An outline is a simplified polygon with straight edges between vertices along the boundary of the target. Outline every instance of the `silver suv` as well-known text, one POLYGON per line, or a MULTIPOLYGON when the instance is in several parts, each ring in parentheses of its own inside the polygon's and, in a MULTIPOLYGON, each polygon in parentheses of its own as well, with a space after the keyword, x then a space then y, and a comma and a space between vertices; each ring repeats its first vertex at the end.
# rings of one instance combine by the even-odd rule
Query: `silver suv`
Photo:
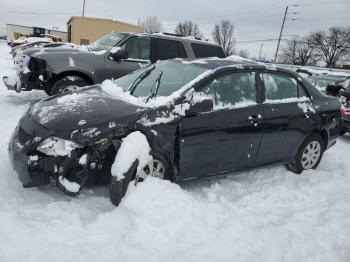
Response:
POLYGON ((44 90, 47 94, 52 95, 56 94, 68 89, 73 88, 100 83, 106 79, 116 79, 156 61, 176 58, 193 59, 197 58, 214 57, 224 58, 224 54, 223 49, 218 45, 193 38, 183 37, 171 34, 160 33, 150 34, 141 33, 137 34, 112 32, 86 48, 31 48, 24 52, 22 62, 18 70, 18 78, 14 80, 4 76, 3 81, 9 90, 14 90, 18 92, 36 89, 44 90))

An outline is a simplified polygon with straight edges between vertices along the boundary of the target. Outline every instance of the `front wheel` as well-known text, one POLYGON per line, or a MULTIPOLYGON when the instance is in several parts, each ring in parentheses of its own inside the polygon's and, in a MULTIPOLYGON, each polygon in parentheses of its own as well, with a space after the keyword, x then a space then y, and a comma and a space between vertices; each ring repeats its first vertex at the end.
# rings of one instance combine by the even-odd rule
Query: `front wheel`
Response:
POLYGON ((151 152, 153 159, 141 168, 138 168, 138 161, 137 159, 125 174, 123 179, 118 179, 117 177, 111 176, 110 188, 110 198, 112 203, 116 206, 118 206, 125 194, 130 183, 132 182, 136 185, 149 177, 156 177, 163 180, 166 179, 166 180, 170 179, 171 175, 171 166, 165 158, 161 155, 155 152, 151 152))
POLYGON ((78 90, 79 87, 83 87, 88 85, 88 82, 84 79, 80 77, 76 76, 65 76, 61 78, 54 82, 50 90, 47 90, 46 92, 51 95, 55 95, 66 91, 74 91, 78 90))
POLYGON ((298 174, 302 173, 304 170, 315 169, 317 168, 322 158, 325 146, 323 138, 318 134, 314 133, 307 138, 305 140, 300 147, 296 155, 292 161, 288 163, 287 167, 292 171, 298 174))

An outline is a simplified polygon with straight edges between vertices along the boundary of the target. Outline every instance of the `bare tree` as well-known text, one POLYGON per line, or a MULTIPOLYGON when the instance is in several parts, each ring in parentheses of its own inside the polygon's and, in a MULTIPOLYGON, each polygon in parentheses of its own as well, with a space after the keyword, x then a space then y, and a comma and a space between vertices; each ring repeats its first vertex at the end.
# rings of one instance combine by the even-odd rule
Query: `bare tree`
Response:
POLYGON ((150 16, 145 19, 145 20, 141 22, 141 26, 143 27, 145 32, 147 33, 151 33, 160 32, 162 29, 162 25, 157 16, 150 16))
POLYGON ((184 22, 179 22, 175 30, 175 33, 180 35, 183 36, 192 36, 197 38, 201 38, 203 36, 199 29, 198 24, 195 23, 189 20, 185 20, 184 22))
POLYGON ((288 40, 285 45, 282 49, 281 59, 283 63, 291 64, 296 65, 316 65, 316 64, 319 59, 319 57, 317 53, 307 37, 304 37, 300 39, 296 38, 292 40, 288 40))
POLYGON ((248 58, 250 54, 249 55, 249 51, 246 49, 241 49, 237 52, 236 52, 238 56, 245 57, 243 58, 248 58))
POLYGON ((228 20, 221 20, 220 23, 215 25, 212 34, 213 39, 215 42, 223 47, 225 55, 228 56, 234 54, 234 36, 233 38, 234 30, 234 25, 228 20))
POLYGON ((326 32, 316 32, 311 34, 309 38, 310 43, 314 48, 322 57, 325 63, 326 63, 326 67, 335 67, 342 64, 349 55, 350 53, 350 28, 337 27, 333 27, 326 32))

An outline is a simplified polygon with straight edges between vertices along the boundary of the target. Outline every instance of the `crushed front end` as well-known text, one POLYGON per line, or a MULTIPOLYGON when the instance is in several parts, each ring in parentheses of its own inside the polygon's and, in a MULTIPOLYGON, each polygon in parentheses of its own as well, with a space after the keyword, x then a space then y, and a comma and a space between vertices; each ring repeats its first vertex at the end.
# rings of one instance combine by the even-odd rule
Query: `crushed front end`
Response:
POLYGON ((72 196, 79 194, 83 186, 96 185, 105 185, 109 183, 111 166, 114 160, 115 153, 119 145, 119 141, 115 140, 112 142, 107 139, 102 139, 94 144, 86 145, 80 145, 68 140, 56 138, 44 127, 28 118, 22 118, 19 124, 16 128, 11 138, 9 145, 9 157, 13 168, 18 174, 20 180, 25 188, 34 187, 38 187, 50 184, 55 185, 65 193, 72 196))
POLYGON ((25 91, 29 91, 33 89, 45 89, 49 76, 46 70, 46 62, 43 60, 35 57, 31 57, 27 55, 23 54, 20 62, 17 67, 16 76, 4 76, 3 81, 8 90, 12 90, 18 92, 25 91))

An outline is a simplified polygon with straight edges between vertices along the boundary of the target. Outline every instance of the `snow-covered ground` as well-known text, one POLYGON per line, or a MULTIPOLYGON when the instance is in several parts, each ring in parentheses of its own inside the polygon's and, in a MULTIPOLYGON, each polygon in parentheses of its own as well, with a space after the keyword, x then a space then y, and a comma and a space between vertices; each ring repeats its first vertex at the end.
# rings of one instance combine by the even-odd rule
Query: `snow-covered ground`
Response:
MULTIPOLYGON (((25 261, 85 261, 216 261, 292 261, 326 261, 350 261, 350 163, 349 158, 350 136, 342 137, 334 148, 326 152, 318 170, 305 172, 298 176, 286 170, 283 166, 271 168, 267 168, 209 181, 205 180, 178 185, 155 179, 150 179, 134 188, 130 189, 119 207, 115 208, 110 202, 107 189, 103 187, 85 190, 78 198, 71 198, 52 187, 27 189, 23 189, 15 172, 11 169, 7 154, 7 143, 14 127, 28 105, 45 97, 44 92, 36 91, 18 94, 6 90, 1 80, 0 91, 0 262, 25 261)), ((0 76, 10 73, 14 68, 6 45, 0 43, 0 76)))

